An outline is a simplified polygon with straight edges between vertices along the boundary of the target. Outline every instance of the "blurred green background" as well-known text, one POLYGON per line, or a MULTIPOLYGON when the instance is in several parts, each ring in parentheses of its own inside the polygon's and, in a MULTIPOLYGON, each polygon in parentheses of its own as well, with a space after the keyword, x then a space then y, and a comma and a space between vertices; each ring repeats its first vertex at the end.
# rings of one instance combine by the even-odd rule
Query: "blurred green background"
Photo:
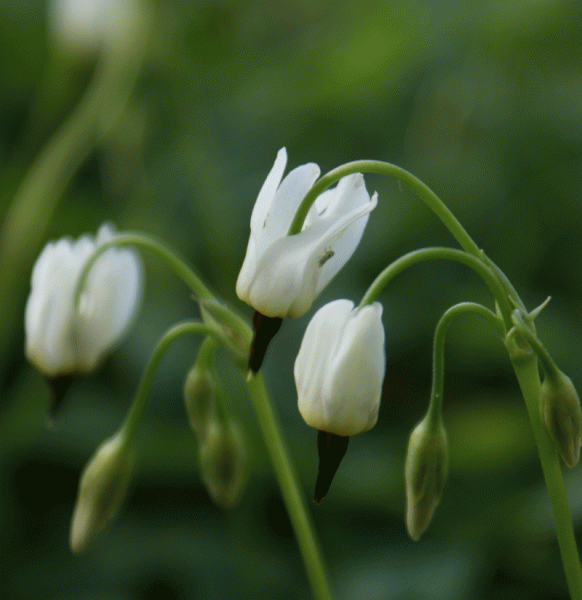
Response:
MULTIPOLYGON (((138 467, 123 513, 86 554, 74 557, 68 549, 68 530, 80 471, 99 443, 114 432, 126 412, 154 343, 172 322, 198 314, 187 289, 152 256, 143 255, 147 273, 144 305, 133 329, 95 377, 76 380, 52 429, 45 426, 49 392, 42 378, 23 358, 23 315, 32 264, 47 240, 96 230, 102 221, 157 235, 179 250, 217 293, 250 317, 251 309, 239 303, 233 289, 246 247, 250 214, 257 193, 281 146, 287 146, 290 168, 313 160, 325 171, 352 159, 371 158, 397 163, 420 177, 441 196, 481 247, 505 271, 531 309, 550 295, 554 298, 537 322, 539 334, 559 365, 581 389, 582 276, 582 4, 579 0, 407 1, 156 1, 151 30, 104 58, 59 44, 51 30, 46 3, 35 0, 0 0, 0 466, 1 599, 138 599, 308 598, 309 592, 301 561, 241 377, 222 355, 219 365, 228 406, 245 427, 252 467, 246 493, 238 507, 226 513, 213 506, 197 474, 196 443, 185 418, 180 389, 199 342, 188 338, 175 343, 159 367, 140 434, 138 467), (75 126, 86 141, 60 164, 52 159, 42 168, 59 174, 47 189, 22 186, 37 157, 60 136, 76 106, 93 93, 99 100, 75 126)), ((382 295, 388 360, 381 415, 375 429, 353 441, 322 506, 310 505, 338 599, 459 600, 560 599, 568 597, 539 464, 519 390, 500 340, 470 317, 451 327, 446 348, 445 411, 451 455, 446 491, 427 534, 416 544, 408 539, 404 525, 403 464, 408 433, 424 412, 429 395, 432 334, 441 313, 462 299, 492 303, 481 281, 456 263, 420 265, 399 277, 382 295)), ((398 255, 421 246, 455 243, 419 199, 395 182, 375 176, 366 176, 367 187, 381 198, 357 252, 304 318, 286 321, 267 354, 264 372, 307 498, 311 497, 317 466, 315 436, 298 415, 291 368, 306 324, 316 307, 337 296, 358 300, 377 273, 398 255)), ((579 467, 565 473, 577 535, 582 536, 582 477, 579 467)))

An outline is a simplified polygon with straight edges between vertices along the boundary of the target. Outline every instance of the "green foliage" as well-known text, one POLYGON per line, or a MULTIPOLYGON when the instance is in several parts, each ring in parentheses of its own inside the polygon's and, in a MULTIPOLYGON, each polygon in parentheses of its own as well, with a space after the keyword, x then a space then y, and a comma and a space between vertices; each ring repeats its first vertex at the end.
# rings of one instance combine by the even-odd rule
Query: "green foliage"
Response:
MULTIPOLYGON (((32 254, 11 278, 0 322, 0 517, 3 598, 220 598, 301 598, 309 594, 295 542, 260 438, 247 440, 251 473, 245 496, 232 512, 223 513, 212 504, 197 474, 196 447, 182 403, 182 385, 199 343, 181 339, 162 361, 153 386, 144 427, 139 431, 135 477, 120 518, 83 558, 70 555, 68 533, 79 473, 98 445, 118 428, 154 343, 169 325, 198 311, 185 288, 154 259, 146 255, 146 303, 131 333, 96 377, 75 382, 52 429, 44 429, 48 392, 40 376, 23 360, 22 315, 33 260, 47 240, 95 230, 103 220, 161 237, 180 251, 218 294, 240 308, 233 289, 244 254, 252 205, 279 147, 287 145, 290 167, 314 161, 325 171, 353 159, 374 158, 398 163, 420 177, 441 196, 481 247, 506 272, 532 308, 549 295, 555 297, 535 323, 551 354, 581 389, 582 275, 582 44, 579 33, 582 3, 571 0, 511 2, 351 2, 347 0, 284 2, 159 2, 142 68, 129 101, 60 196, 46 199, 55 213, 22 252, 32 254)), ((491 301, 481 282, 460 265, 436 263, 419 266, 395 280, 382 295, 388 362, 379 422, 373 431, 353 439, 326 501, 311 510, 338 598, 488 600, 499 598, 568 598, 557 547, 542 491, 542 477, 518 387, 501 344, 479 324, 454 324, 447 339, 444 413, 451 457, 446 488, 429 530, 415 546, 407 537, 404 522, 404 462, 408 432, 424 413, 429 396, 432 334, 446 307, 461 300, 491 301)), ((33 161, 83 95, 95 71, 96 58, 80 58, 54 48, 46 31, 46 7, 38 0, 0 2, 0 240, 13 197, 33 161)), ((452 243, 448 234, 415 196, 388 180, 366 176, 367 187, 381 199, 356 254, 303 319, 286 321, 270 348, 263 368, 307 496, 311 497, 317 466, 315 437, 298 415, 291 369, 303 331, 315 309, 334 297, 358 300, 371 281, 392 258, 420 246, 452 243)), ((225 361, 219 368, 228 407, 250 432, 258 430, 238 373, 225 361)), ((571 472, 574 521, 582 535, 579 467, 571 472)), ((13 256, 0 256, 1 267, 9 270, 13 256)))

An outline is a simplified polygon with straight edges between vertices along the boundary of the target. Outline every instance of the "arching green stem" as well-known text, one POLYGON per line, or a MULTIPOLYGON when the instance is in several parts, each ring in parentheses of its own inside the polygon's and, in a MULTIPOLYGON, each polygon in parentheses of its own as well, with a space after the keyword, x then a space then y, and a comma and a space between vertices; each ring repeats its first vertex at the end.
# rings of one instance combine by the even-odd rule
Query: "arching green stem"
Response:
POLYGON ((93 253, 86 262, 80 275, 75 294, 75 304, 77 305, 89 271, 100 255, 110 248, 124 246, 132 246, 149 250, 159 256, 192 290, 198 298, 213 300, 214 296, 199 278, 179 255, 167 247, 159 239, 140 233, 128 232, 117 234, 111 239, 97 247, 93 253))
POLYGON ((481 258, 461 250, 441 247, 433 247, 420 249, 404 255, 393 262, 378 275, 365 294, 359 306, 363 306, 372 303, 378 296, 387 284, 397 275, 406 269, 422 261, 440 259, 456 261, 473 269, 484 281, 491 291, 499 308, 507 331, 512 327, 511 314, 512 307, 508 299, 503 285, 481 258))
POLYGON ((418 195, 425 204, 430 208, 449 230, 464 250, 475 256, 480 256, 480 251, 478 247, 453 214, 434 192, 419 179, 404 169, 387 162, 371 160, 361 160, 344 164, 332 170, 318 180, 303 199, 288 230, 288 235, 293 235, 300 232, 310 208, 315 200, 323 191, 343 177, 355 173, 374 173, 387 176, 402 182, 418 195))
POLYGON ((502 320, 490 310, 480 304, 471 302, 464 302, 453 306, 444 313, 438 323, 435 332, 433 347, 433 362, 432 385, 428 415, 431 422, 436 424, 440 418, 442 407, 444 380, 444 349, 446 334, 449 326, 453 319, 462 314, 473 314, 482 318, 486 321, 495 329, 502 339, 505 337, 505 330, 502 320))
POLYGON ((128 444, 133 440, 144 409, 146 400, 158 365, 161 359, 168 348, 174 341, 183 335, 188 334, 201 334, 211 336, 216 336, 215 330, 202 323, 189 321, 177 324, 170 328, 160 339, 151 356, 144 372, 130 410, 122 427, 124 438, 128 444))
POLYGON ((75 293, 75 305, 78 305, 86 279, 91 268, 96 261, 104 252, 113 247, 130 246, 141 248, 151 251, 164 261, 190 288, 200 303, 202 312, 205 322, 223 329, 223 333, 221 343, 226 346, 229 352, 237 364, 243 365, 248 355, 248 349, 252 336, 251 328, 231 309, 216 299, 213 294, 181 257, 156 238, 141 233, 127 232, 115 235, 112 239, 97 247, 93 253, 87 260, 80 274, 75 293), (211 318, 211 312, 217 319, 211 318))

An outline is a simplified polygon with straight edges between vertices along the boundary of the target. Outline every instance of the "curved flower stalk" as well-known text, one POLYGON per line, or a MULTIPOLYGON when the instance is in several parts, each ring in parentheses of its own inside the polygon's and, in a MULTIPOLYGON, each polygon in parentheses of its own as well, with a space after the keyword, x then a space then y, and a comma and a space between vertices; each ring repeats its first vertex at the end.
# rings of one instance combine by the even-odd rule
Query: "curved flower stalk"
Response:
POLYGON ((113 237, 115 231, 110 224, 102 224, 95 238, 87 234, 74 241, 66 237, 47 244, 34 265, 31 281, 31 291, 27 302, 25 314, 26 356, 43 374, 51 378, 74 373, 88 373, 94 370, 101 359, 119 341, 133 319, 139 307, 142 287, 142 267, 138 254, 128 249, 109 249, 96 261, 88 275, 77 307, 75 303, 75 290, 84 265, 95 249, 113 237))
POLYGON ((301 202, 320 174, 319 166, 312 163, 297 167, 281 181, 287 161, 286 149, 282 148, 278 153, 276 160, 259 193, 251 217, 251 231, 246 254, 236 285, 238 297, 267 317, 299 317, 306 313, 317 296, 350 258, 360 241, 370 212, 377 205, 377 193, 370 199, 361 174, 353 174, 340 180, 336 187, 321 194, 311 208, 300 233, 288 237, 287 232, 301 202))
POLYGON ((318 444, 320 463, 315 496, 318 503, 327 492, 336 471, 345 453, 349 436, 369 430, 376 424, 385 370, 384 331, 381 319, 383 306, 377 302, 357 309, 350 300, 336 300, 325 305, 317 311, 308 325, 295 362, 294 373, 297 389, 299 410, 306 423, 319 431, 318 444))

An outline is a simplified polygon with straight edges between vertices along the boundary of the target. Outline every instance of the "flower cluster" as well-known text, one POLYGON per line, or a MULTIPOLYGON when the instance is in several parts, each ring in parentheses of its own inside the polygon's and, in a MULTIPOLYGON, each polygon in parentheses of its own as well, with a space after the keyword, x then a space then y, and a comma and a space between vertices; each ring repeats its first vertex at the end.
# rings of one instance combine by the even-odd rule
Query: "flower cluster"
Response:
MULTIPOLYGON (((247 385, 253 391, 269 341, 278 331, 284 318, 304 316, 320 293, 354 253, 362 237, 370 214, 377 204, 377 194, 369 195, 356 162, 329 174, 317 183, 320 168, 314 164, 301 165, 283 177, 288 156, 282 147, 260 191, 251 214, 249 243, 236 285, 237 296, 255 309, 252 342, 249 327, 214 297, 190 270, 150 239, 137 241, 134 235, 115 238, 113 227, 103 224, 95 237, 85 235, 75 241, 66 238, 47 244, 34 266, 25 317, 26 356, 53 383, 74 374, 91 372, 120 339, 136 314, 141 299, 142 269, 139 257, 131 250, 114 247, 131 241, 156 249, 188 281, 199 296, 202 322, 178 324, 163 337, 153 354, 124 427, 100 447, 82 475, 71 533, 71 546, 76 552, 85 548, 117 512, 125 494, 134 464, 134 433, 155 368, 169 343, 184 332, 203 333, 206 337, 184 384, 184 403, 196 440, 201 479, 213 500, 223 508, 235 505, 246 483, 246 453, 242 432, 224 404, 212 357, 217 346, 222 343, 242 369, 247 348, 249 355, 247 385), (336 187, 323 189, 331 181, 336 187)), ((473 243, 431 191, 426 200, 459 238, 465 251, 437 248, 415 251, 388 266, 371 286, 358 307, 348 299, 333 300, 318 309, 307 326, 294 365, 298 409, 306 424, 316 429, 319 464, 314 497, 318 504, 328 491, 348 447, 349 437, 371 430, 378 420, 386 362, 382 304, 374 300, 392 275, 422 259, 451 258, 476 269, 494 293, 498 309, 496 313, 477 303, 459 303, 445 312, 435 331, 432 390, 429 410, 409 438, 405 470, 407 511, 406 522, 411 539, 417 540, 426 529, 441 498, 448 469, 447 437, 441 414, 445 332, 452 317, 462 312, 472 312, 487 320, 503 336, 520 383, 531 377, 538 383, 538 359, 546 375, 542 385, 522 385, 534 406, 533 414, 568 466, 578 464, 582 439, 582 409, 572 381, 559 370, 537 338, 532 322, 544 305, 529 314, 503 274, 473 243)), ((274 464, 286 461, 283 445, 270 442, 279 435, 267 401, 261 406, 254 395, 253 400, 274 464)), ((286 478, 292 470, 283 465, 286 478)))

